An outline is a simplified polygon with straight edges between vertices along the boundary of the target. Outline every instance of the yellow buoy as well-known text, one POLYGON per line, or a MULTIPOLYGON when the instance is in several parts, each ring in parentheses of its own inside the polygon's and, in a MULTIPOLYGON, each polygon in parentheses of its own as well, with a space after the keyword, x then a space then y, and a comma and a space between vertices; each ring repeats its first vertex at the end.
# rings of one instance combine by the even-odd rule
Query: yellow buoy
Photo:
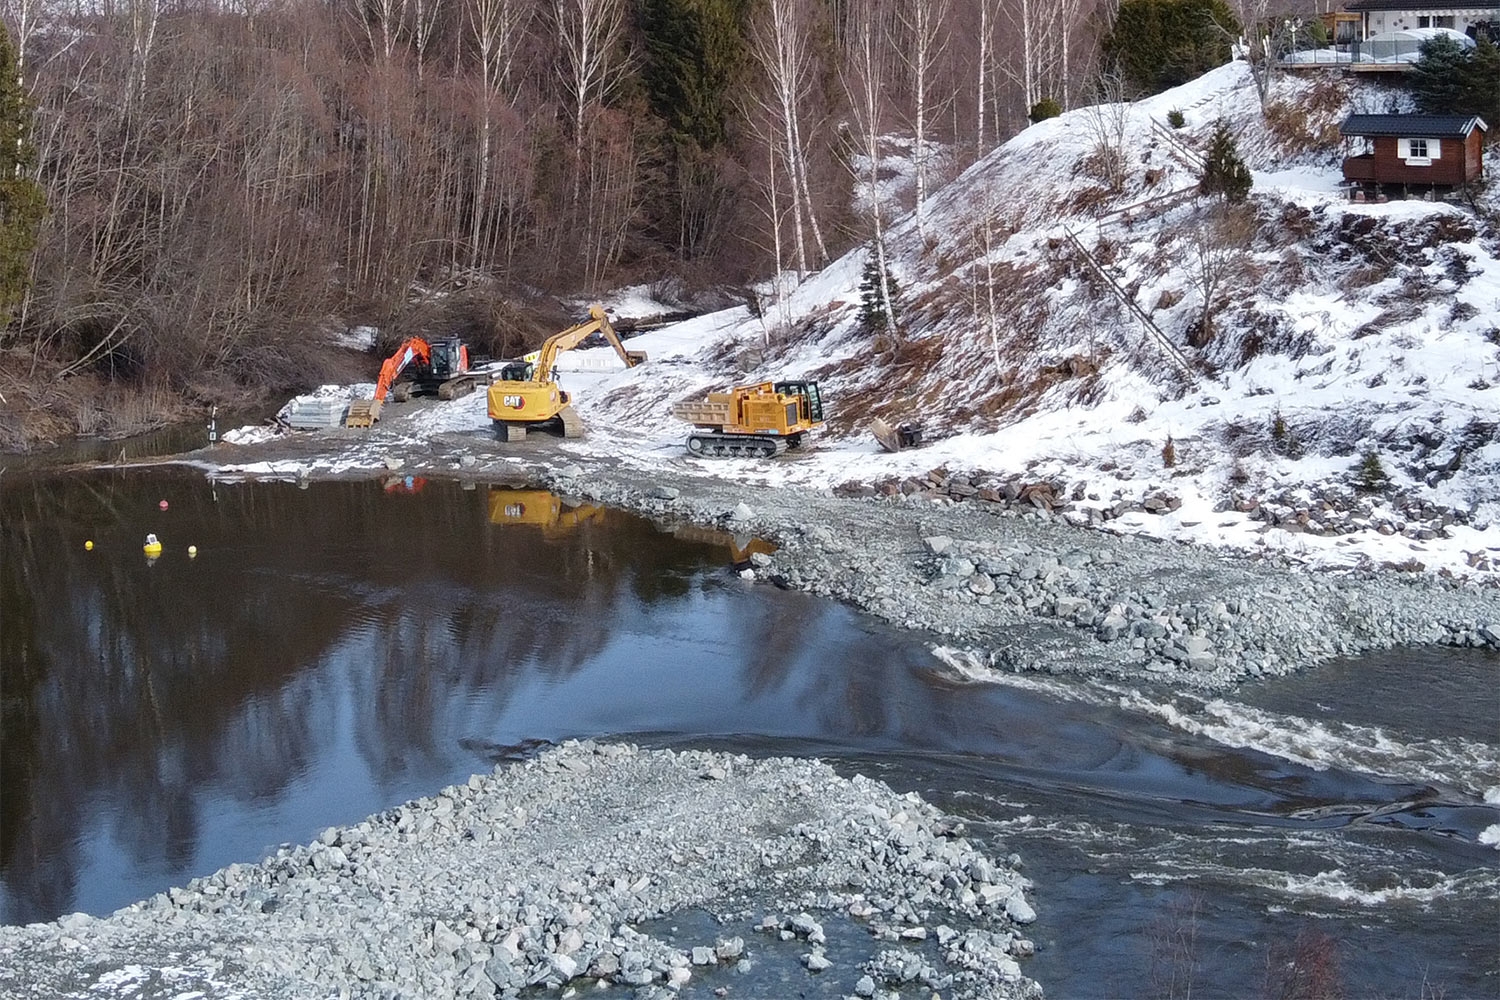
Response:
POLYGON ((86 540, 84 544, 84 548, 88 551, 92 551, 94 544, 91 540, 86 540))
POLYGON ((187 549, 187 553, 190 558, 195 558, 198 550, 195 545, 190 545, 187 549))
POLYGON ((155 557, 160 555, 163 550, 162 544, 154 534, 147 534, 143 549, 144 553, 149 557, 155 557))

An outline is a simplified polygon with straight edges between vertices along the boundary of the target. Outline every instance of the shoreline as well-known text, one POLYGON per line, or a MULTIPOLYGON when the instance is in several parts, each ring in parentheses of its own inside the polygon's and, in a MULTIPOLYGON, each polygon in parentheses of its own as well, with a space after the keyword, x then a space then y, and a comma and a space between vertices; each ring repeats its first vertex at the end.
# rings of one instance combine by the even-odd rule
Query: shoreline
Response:
POLYGON ((619 460, 564 450, 550 437, 515 447, 474 432, 445 432, 418 441, 396 433, 334 430, 201 450, 161 461, 192 467, 219 479, 367 479, 401 475, 549 488, 565 500, 596 503, 632 512, 662 524, 684 523, 772 541, 778 549, 739 569, 746 578, 839 601, 894 627, 930 637, 958 671, 981 681, 989 671, 1023 671, 1103 677, 1202 692, 1226 691, 1255 678, 1286 675, 1331 659, 1406 646, 1445 645, 1500 650, 1500 585, 1487 574, 1464 578, 1387 568, 1335 569, 1298 564, 1282 553, 1245 554, 1078 524, 1018 498, 956 500, 943 492, 850 497, 833 490, 709 477, 675 456, 643 469, 619 460))

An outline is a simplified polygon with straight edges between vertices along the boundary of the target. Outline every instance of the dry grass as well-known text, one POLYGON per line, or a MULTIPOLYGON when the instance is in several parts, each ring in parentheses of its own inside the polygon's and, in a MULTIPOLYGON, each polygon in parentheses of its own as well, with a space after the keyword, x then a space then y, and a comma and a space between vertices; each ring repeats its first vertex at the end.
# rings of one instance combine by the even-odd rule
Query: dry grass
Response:
POLYGON ((29 356, 0 356, 0 451, 26 451, 50 446, 71 435, 117 438, 133 436, 195 417, 201 408, 168 387, 159 385, 139 386, 108 382, 90 374, 58 379, 59 366, 40 359, 34 366, 29 356))
POLYGON ((1266 107, 1264 118, 1268 131, 1277 144, 1280 155, 1286 156, 1337 151, 1341 142, 1338 126, 1347 109, 1349 99, 1347 82, 1340 78, 1322 76, 1310 87, 1299 94, 1295 100, 1274 102, 1266 107))

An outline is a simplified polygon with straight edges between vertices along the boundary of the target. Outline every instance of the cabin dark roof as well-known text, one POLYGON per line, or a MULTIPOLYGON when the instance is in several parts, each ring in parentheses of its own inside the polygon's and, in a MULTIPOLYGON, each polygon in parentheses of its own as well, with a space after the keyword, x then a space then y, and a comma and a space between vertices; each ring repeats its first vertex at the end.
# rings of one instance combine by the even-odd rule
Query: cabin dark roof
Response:
POLYGON ((1383 137, 1466 138, 1476 127, 1486 131, 1488 127, 1482 119, 1474 115, 1378 114, 1351 114, 1340 125, 1340 136, 1383 137))
POLYGON ((1350 0, 1345 5, 1346 10, 1352 12, 1381 11, 1410 11, 1415 12, 1445 10, 1500 9, 1500 0, 1350 0))

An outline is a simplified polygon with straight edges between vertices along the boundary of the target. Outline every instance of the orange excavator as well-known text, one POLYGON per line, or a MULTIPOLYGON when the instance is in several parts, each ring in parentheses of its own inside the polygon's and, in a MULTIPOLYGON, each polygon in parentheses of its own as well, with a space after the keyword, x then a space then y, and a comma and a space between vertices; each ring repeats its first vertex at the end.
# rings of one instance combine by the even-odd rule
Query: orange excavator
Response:
POLYGON ((600 333, 621 358, 628 369, 646 361, 645 353, 626 349, 611 324, 603 307, 597 304, 590 307, 590 321, 575 325, 547 339, 537 353, 534 361, 508 362, 488 390, 487 408, 500 441, 523 440, 529 428, 560 426, 565 438, 582 437, 582 423, 573 408, 570 395, 558 385, 553 369, 558 354, 573 349, 594 333, 600 333))
POLYGON ((418 393, 434 393, 444 400, 460 398, 487 381, 487 376, 474 373, 468 346, 455 337, 429 340, 413 336, 404 341, 382 365, 372 400, 353 400, 344 425, 351 427, 369 427, 375 422, 388 395, 396 402, 401 402, 418 393))

